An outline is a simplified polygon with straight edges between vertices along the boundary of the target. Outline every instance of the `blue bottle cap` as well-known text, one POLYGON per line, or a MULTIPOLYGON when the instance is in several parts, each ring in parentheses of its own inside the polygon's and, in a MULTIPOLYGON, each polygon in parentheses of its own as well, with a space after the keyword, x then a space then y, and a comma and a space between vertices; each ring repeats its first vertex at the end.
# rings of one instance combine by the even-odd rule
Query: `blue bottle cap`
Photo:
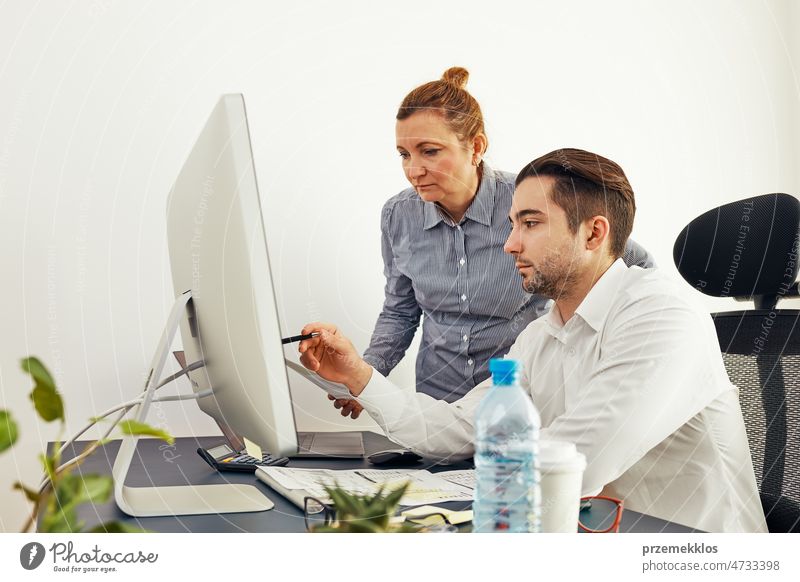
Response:
POLYGON ((494 374, 496 373, 505 374, 517 372, 521 366, 519 360, 500 358, 490 359, 489 368, 490 373, 494 374))
POLYGON ((489 369, 495 384, 501 384, 505 385, 514 383, 520 369, 520 361, 513 359, 491 359, 489 365, 489 369))

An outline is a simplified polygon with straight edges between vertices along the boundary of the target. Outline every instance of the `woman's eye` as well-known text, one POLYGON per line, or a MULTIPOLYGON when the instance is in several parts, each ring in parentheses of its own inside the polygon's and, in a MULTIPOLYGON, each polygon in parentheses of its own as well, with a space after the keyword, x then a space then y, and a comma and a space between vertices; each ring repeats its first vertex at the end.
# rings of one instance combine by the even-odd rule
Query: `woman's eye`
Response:
POLYGON ((399 156, 404 160, 409 158, 410 157, 408 153, 406 152, 399 152, 399 156))
POLYGON ((427 149, 423 151, 424 154, 428 156, 433 156, 437 154, 440 150, 441 149, 427 149))

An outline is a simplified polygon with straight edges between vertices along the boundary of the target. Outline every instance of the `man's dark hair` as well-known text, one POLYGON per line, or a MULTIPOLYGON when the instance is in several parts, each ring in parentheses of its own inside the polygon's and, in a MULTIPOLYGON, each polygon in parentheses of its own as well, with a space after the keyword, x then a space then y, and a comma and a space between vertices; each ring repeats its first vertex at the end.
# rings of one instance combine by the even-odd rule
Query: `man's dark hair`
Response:
POLYGON ((552 201, 565 211, 570 230, 574 235, 582 222, 595 216, 602 215, 608 219, 610 227, 610 250, 614 258, 621 258, 632 229, 635 212, 634 193, 621 167, 609 159, 587 151, 571 148, 553 151, 528 163, 518 175, 514 184, 518 187, 526 178, 549 176, 555 179, 551 192, 552 201))

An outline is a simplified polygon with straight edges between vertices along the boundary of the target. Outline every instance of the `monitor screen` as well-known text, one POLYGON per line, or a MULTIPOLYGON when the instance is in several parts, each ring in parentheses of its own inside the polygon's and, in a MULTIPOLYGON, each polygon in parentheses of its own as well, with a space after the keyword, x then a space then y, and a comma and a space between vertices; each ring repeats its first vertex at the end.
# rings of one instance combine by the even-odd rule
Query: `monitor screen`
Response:
POLYGON ((216 420, 274 455, 289 455, 297 453, 297 435, 285 365, 278 317, 243 96, 238 93, 221 97, 190 153, 171 191, 168 202, 168 244, 175 296, 191 290, 192 299, 180 327, 187 363, 205 360, 205 367, 189 374, 195 393, 213 388, 213 395, 198 399, 200 408, 216 420))

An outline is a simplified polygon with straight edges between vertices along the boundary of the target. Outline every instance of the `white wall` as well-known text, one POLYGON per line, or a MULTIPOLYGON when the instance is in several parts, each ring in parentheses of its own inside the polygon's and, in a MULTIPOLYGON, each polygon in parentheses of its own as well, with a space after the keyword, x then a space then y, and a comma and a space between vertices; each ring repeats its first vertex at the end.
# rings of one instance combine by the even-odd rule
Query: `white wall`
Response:
MULTIPOLYGON (((562 2, 504 2, 302 3, 287 9, 261 2, 18 2, 0 6, 0 308, 0 408, 11 408, 21 425, 21 443, 1 458, 6 470, 0 472, 0 530, 15 530, 25 518, 22 497, 9 491, 13 480, 37 481, 36 453, 56 432, 36 422, 28 399, 29 383, 18 367, 19 357, 35 353, 52 368, 65 397, 70 429, 139 390, 172 297, 165 238, 165 195, 219 94, 242 91, 247 103, 281 316, 287 335, 316 318, 338 323, 361 349, 365 347, 383 297, 378 222, 381 203, 405 186, 393 143, 394 112, 405 92, 456 64, 471 70, 470 89, 482 104, 490 136, 489 164, 509 171, 558 146, 582 147, 607 155, 624 166, 637 193, 638 213, 634 236, 672 273, 671 246, 676 234, 694 216, 718 204, 749 195, 777 191, 800 193, 798 127, 798 11, 791 1, 562 2)), ((347 427, 316 389, 293 381, 300 429, 347 427)), ((212 434, 215 427, 190 404, 165 404, 151 421, 178 435, 212 434)), ((413 384, 413 358, 408 357, 394 375, 400 383, 413 384)), ((729 308, 731 303, 709 301, 709 309, 729 308)))

